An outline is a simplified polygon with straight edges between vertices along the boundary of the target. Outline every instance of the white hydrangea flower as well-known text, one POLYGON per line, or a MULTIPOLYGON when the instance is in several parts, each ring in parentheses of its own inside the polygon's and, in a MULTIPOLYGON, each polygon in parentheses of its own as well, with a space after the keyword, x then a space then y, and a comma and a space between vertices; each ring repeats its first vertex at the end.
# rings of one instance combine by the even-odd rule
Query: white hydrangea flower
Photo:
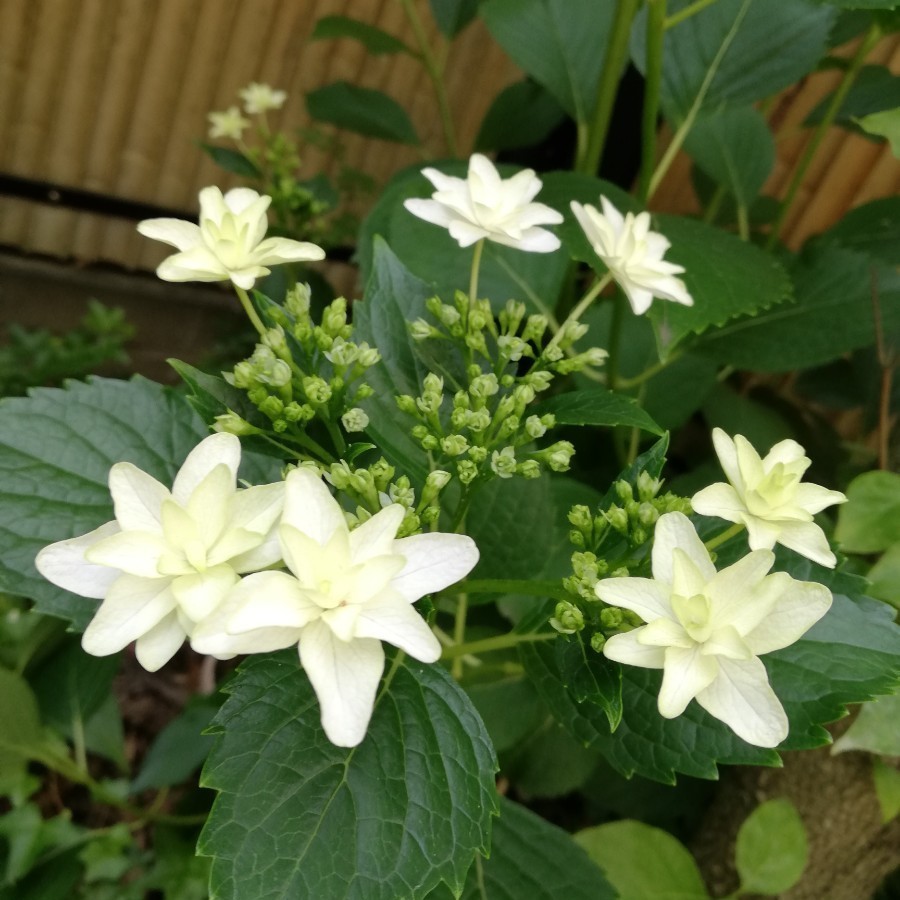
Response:
POLYGON ((157 275, 164 280, 174 282, 196 281, 209 282, 229 280, 244 290, 250 290, 257 279, 270 273, 267 266, 287 262, 304 262, 324 259, 325 252, 315 244, 279 237, 264 238, 268 226, 266 213, 272 199, 249 188, 235 188, 223 195, 218 187, 211 186, 200 191, 200 224, 169 218, 148 219, 138 223, 137 230, 144 236, 170 244, 180 251, 164 260, 157 269, 157 275))
POLYGON ((793 644, 830 609, 832 594, 821 584, 797 581, 784 572, 769 574, 775 555, 769 550, 753 551, 733 565, 717 572, 707 551, 687 517, 677 512, 664 514, 657 522, 652 553, 652 579, 632 577, 603 579, 594 587, 599 598, 609 604, 635 612, 648 624, 609 638, 604 646, 605 656, 625 664, 664 670, 657 708, 665 719, 679 716, 693 699, 750 744, 775 748, 788 735, 788 722, 784 709, 768 682, 767 671, 758 656, 793 644))
POLYGON ((746 527, 751 550, 772 549, 777 542, 824 566, 835 567, 836 559, 821 528, 813 520, 813 516, 830 505, 846 502, 845 494, 810 483, 802 483, 801 479, 811 462, 801 445, 792 440, 784 440, 773 446, 765 458, 761 458, 746 438, 737 434, 733 440, 721 429, 715 428, 712 436, 717 455, 730 484, 716 483, 698 492, 691 500, 693 509, 702 515, 715 516, 746 527))
POLYGON ((208 135, 212 139, 224 137, 239 141, 244 130, 250 125, 250 121, 242 116, 238 107, 234 105, 224 111, 208 113, 207 118, 210 123, 208 135))
POLYGON ((86 652, 99 656, 114 654, 135 640, 137 660, 148 670, 155 671, 168 661, 197 626, 217 608, 242 574, 270 566, 282 559, 276 531, 284 501, 284 482, 236 490, 236 477, 240 459, 240 442, 234 435, 221 433, 206 438, 189 455, 177 475, 171 490, 129 462, 116 463, 110 470, 109 481, 116 519, 85 535, 53 544, 41 550, 36 559, 37 571, 54 584, 79 595, 103 601, 83 635, 82 644, 86 652))
POLYGON ((262 572, 248 576, 232 591, 226 604, 194 631, 191 645, 199 652, 225 657, 239 653, 266 652, 298 644, 300 659, 320 702, 323 729, 334 744, 351 748, 365 737, 385 659, 381 641, 387 641, 422 662, 435 662, 442 652, 438 640, 412 604, 423 596, 449 586, 467 574, 478 561, 478 549, 468 536, 433 532, 399 539, 394 538, 406 512, 398 503, 388 506, 350 532, 342 509, 318 476, 308 469, 297 469, 288 474, 283 522, 279 530, 284 560, 290 572, 262 572))
POLYGON ((531 202, 541 189, 542 183, 532 169, 526 169, 507 179, 502 179, 490 160, 478 153, 470 157, 467 179, 447 175, 433 168, 424 168, 421 173, 437 188, 430 199, 409 199, 404 202, 405 209, 421 219, 448 229, 451 236, 464 248, 484 239, 529 252, 553 252, 560 247, 559 238, 539 225, 562 223, 563 215, 543 204, 531 202))
POLYGON ((249 114, 259 114, 271 110, 280 108, 285 102, 287 95, 284 90, 277 90, 266 84, 253 82, 239 91, 239 95, 243 101, 245 111, 249 114))
POLYGON ((612 276, 625 293, 635 314, 642 314, 649 308, 654 297, 690 306, 694 303, 683 281, 675 276, 684 272, 684 268, 662 259, 672 244, 661 234, 650 230, 650 214, 643 211, 636 216, 630 212, 623 217, 620 211, 602 195, 601 198, 602 213, 595 207, 572 201, 570 206, 593 249, 609 269, 612 276))

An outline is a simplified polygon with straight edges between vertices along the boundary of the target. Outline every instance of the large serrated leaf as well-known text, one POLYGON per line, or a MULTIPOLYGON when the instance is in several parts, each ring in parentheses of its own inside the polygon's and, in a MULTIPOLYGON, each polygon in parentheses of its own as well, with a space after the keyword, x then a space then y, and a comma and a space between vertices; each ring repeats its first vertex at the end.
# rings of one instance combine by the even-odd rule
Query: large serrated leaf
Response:
POLYGON ((554 397, 539 404, 535 409, 536 414, 554 413, 558 425, 624 426, 636 427, 657 435, 663 435, 663 431, 637 403, 635 399, 601 388, 594 388, 568 392, 554 397))
POLYGON ((38 611, 70 620, 81 631, 92 616, 98 602, 63 591, 40 577, 33 566, 36 553, 47 544, 91 531, 112 518, 112 504, 107 485, 109 469, 116 462, 129 461, 168 485, 190 450, 206 435, 206 430, 180 394, 138 377, 128 382, 98 378, 85 383, 71 383, 64 389, 35 389, 27 398, 9 398, 0 403, 0 519, 3 523, 0 556, 0 589, 34 599, 38 611))
MULTIPOLYGON (((599 868, 567 833, 521 806, 500 797, 500 818, 494 822, 490 857, 484 860, 477 859, 470 872, 460 900, 608 900, 613 900, 617 895, 599 868)), ((452 895, 444 888, 429 895, 428 900, 448 900, 452 895)))
POLYGON ((854 208, 822 236, 823 240, 834 241, 846 248, 859 251, 872 259, 890 266, 900 265, 900 197, 888 197, 876 200, 854 208))
POLYGON ((488 851, 492 815, 498 810, 493 778, 498 766, 487 734, 469 699, 442 668, 396 659, 379 694, 366 738, 358 748, 339 748, 329 743, 320 726, 318 702, 293 652, 249 659, 228 687, 230 695, 213 724, 218 737, 204 770, 203 785, 220 791, 198 845, 201 854, 213 857, 210 894, 216 899, 293 900, 409 900, 422 897, 443 882, 458 896, 476 853, 488 851))

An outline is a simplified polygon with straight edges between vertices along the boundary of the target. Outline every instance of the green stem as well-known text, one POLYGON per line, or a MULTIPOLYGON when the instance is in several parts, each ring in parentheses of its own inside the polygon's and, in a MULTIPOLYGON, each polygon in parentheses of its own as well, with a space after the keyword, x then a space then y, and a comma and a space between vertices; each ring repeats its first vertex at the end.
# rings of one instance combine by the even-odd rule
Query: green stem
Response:
POLYGON ((655 158, 663 58, 663 49, 665 30, 666 0, 649 0, 646 34, 646 65, 644 95, 644 104, 642 116, 642 146, 638 193, 639 199, 645 203, 648 195, 655 158))
POLYGON ((751 0, 744 0, 731 26, 710 65, 685 119, 679 127, 651 178, 647 198, 652 197, 681 148, 697 117, 716 74, 749 9, 751 0))
POLYGON ((477 295, 480 267, 484 243, 484 237, 475 244, 474 249, 470 273, 469 294, 469 312, 473 310, 477 299, 477 295))
POLYGON ((849 91, 856 79, 867 56, 882 34, 880 26, 874 22, 870 27, 844 73, 840 83, 831 98, 823 116, 794 170, 786 193, 781 203, 765 248, 771 250, 777 242, 786 218, 800 186, 812 161, 816 154, 825 135, 832 125, 849 91))
POLYGON ((624 314, 625 298, 621 295, 613 298, 613 307, 608 350, 609 354, 606 364, 607 383, 610 390, 616 390, 618 383, 618 360, 624 314))
MULTIPOLYGON (((641 429, 634 425, 631 429, 626 461, 629 466, 634 462, 638 454, 641 429)), ((636 400, 639 406, 643 407, 643 403, 646 395, 646 382, 641 384, 636 400)))
POLYGON ((346 441, 335 423, 329 420, 325 420, 325 426, 334 445, 339 457, 342 457, 347 447, 346 441))
POLYGON ((474 579, 462 582, 456 586, 456 589, 464 591, 468 594, 478 595, 483 594, 516 594, 561 600, 571 599, 570 595, 562 586, 560 582, 544 582, 522 579, 474 579))
POLYGON ((585 294, 565 320, 557 329, 553 337, 549 342, 544 352, 558 344, 570 324, 578 322, 580 318, 597 297, 612 280, 612 274, 608 273, 596 281, 589 291, 585 294))
POLYGON ((714 4, 718 0, 695 0, 695 2, 669 17, 665 21, 664 26, 666 30, 672 28, 708 7, 714 4))
POLYGON ((718 185, 711 197, 703 216, 703 221, 707 223, 713 223, 720 209, 726 194, 726 190, 724 185, 718 185))
POLYGON ((736 523, 724 531, 704 543, 707 550, 713 550, 720 546, 744 530, 744 524, 736 523))
MULTIPOLYGON (((465 628, 468 608, 468 597, 467 593, 460 593, 458 597, 454 626, 454 643, 453 648, 447 648, 442 653, 442 657, 456 647, 464 647, 465 628)), ((453 660, 451 668, 451 674, 457 681, 461 679, 463 674, 463 657, 466 653, 452 655, 453 660)))
POLYGON ((258 315, 251 301, 247 291, 233 283, 234 288, 247 315, 259 335, 263 336, 267 330, 258 315))
POLYGON ((617 380, 617 385, 619 389, 625 390, 642 385, 647 381, 672 364, 683 355, 683 351, 677 350, 665 359, 647 368, 647 369, 635 376, 630 378, 619 377, 617 380))
POLYGON ((526 634, 512 633, 484 639, 467 643, 458 643, 444 649, 441 658, 454 660, 454 667, 457 659, 466 655, 473 655, 513 647, 521 643, 551 640, 559 637, 557 632, 527 633, 526 634))
POLYGON ((576 162, 575 171, 594 175, 599 166, 617 93, 619 81, 627 58, 632 23, 641 0, 618 0, 615 16, 607 47, 604 65, 599 84, 593 113, 584 147, 576 162))
POLYGON ((737 203, 737 219, 738 233, 741 239, 746 242, 750 240, 750 231, 747 205, 743 203, 737 203))
POLYGON ((452 114, 443 77, 443 67, 436 58, 429 43, 422 21, 415 7, 413 0, 400 0, 417 42, 421 59, 435 92, 445 140, 449 154, 453 157, 459 156, 452 114))

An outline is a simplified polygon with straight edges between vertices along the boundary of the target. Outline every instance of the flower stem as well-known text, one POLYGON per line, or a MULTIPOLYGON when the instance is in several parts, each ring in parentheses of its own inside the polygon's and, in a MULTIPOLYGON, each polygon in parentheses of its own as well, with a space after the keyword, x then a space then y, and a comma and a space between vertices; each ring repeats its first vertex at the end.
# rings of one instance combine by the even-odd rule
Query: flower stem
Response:
POLYGON ((663 27, 667 30, 677 25, 717 2, 717 0, 695 0, 695 2, 666 18, 663 27))
POLYGON ((707 550, 713 550, 720 546, 741 532, 745 526, 740 523, 736 523, 724 531, 704 543, 707 550))
POLYGON ((460 583, 456 588, 470 594, 478 595, 483 594, 519 594, 561 600, 572 598, 559 581, 545 582, 526 579, 472 579, 460 583))
POLYGON ((484 237, 475 244, 471 267, 469 289, 469 312, 473 310, 477 299, 477 295, 480 267, 484 242, 484 237))
POLYGON ((615 390, 618 385, 618 369, 619 353, 624 315, 625 298, 621 296, 612 297, 613 307, 608 350, 609 354, 606 364, 607 384, 610 390, 615 390))
POLYGON ((663 48, 665 33, 666 0, 649 0, 646 34, 646 64, 644 98, 642 118, 642 146, 638 196, 643 203, 647 201, 655 157, 663 57, 663 48))
POLYGON ((254 327, 260 336, 263 336, 267 330, 258 315, 254 307, 246 290, 233 283, 234 288, 245 311, 254 327))
MULTIPOLYGON (((458 597, 454 626, 454 647, 464 647, 465 628, 468 608, 468 594, 462 592, 458 597)), ((463 656, 468 655, 464 653, 453 656, 451 671, 453 678, 458 681, 463 677, 463 656)), ((447 653, 448 647, 442 653, 442 659, 447 653)))
POLYGON ((660 361, 656 363, 637 375, 630 378, 625 378, 621 377, 617 378, 617 385, 619 389, 626 390, 641 385, 671 365, 683 355, 683 351, 676 350, 664 360, 660 361))
POLYGON ((597 297, 607 286, 612 280, 611 272, 596 280, 594 284, 586 293, 561 325, 556 330, 555 334, 546 347, 545 351, 557 345, 571 323, 576 323, 597 297))
POLYGON ((632 22, 641 0, 618 0, 594 107, 586 140, 576 162, 575 171, 595 175, 600 163, 621 76, 627 57, 632 22))
POLYGON ((557 638, 559 633, 553 632, 529 633, 525 634, 515 633, 506 634, 467 643, 457 643, 452 646, 444 648, 441 658, 454 660, 454 666, 458 658, 467 655, 488 652, 513 647, 521 643, 551 640, 557 638))
POLYGON ((795 168, 785 195, 779 207, 778 214, 774 222, 765 248, 771 250, 778 240, 786 218, 798 190, 814 157, 826 133, 832 125, 850 89, 854 83, 868 54, 881 36, 881 29, 877 22, 873 22, 854 55, 829 103, 821 120, 795 168))

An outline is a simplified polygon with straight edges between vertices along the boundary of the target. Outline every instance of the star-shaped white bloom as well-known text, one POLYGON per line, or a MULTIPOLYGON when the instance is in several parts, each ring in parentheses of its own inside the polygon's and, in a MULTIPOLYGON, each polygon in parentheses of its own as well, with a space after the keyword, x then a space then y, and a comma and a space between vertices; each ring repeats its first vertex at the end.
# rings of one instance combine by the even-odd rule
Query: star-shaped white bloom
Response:
POLYGON ((421 173, 437 188, 430 199, 408 199, 403 203, 406 209, 421 219, 448 229, 451 236, 464 248, 484 239, 529 252, 553 252, 560 247, 559 238, 539 225, 562 223, 563 215, 543 204, 531 202, 541 189, 542 183, 531 169, 524 170, 508 179, 502 179, 490 160, 480 154, 472 154, 466 179, 449 176, 433 168, 424 168, 421 173))
POLYGON ((210 123, 209 137, 213 139, 224 137, 240 141, 244 129, 250 125, 250 121, 242 116, 238 107, 234 105, 224 111, 208 113, 207 118, 210 123))
POLYGON ((757 550, 717 573, 708 552, 687 517, 677 512, 664 514, 657 522, 652 553, 652 579, 632 577, 599 580, 595 589, 599 598, 609 604, 635 612, 648 624, 607 639, 603 653, 612 660, 641 667, 664 669, 657 709, 665 719, 679 716, 693 699, 750 744, 775 748, 788 735, 788 722, 784 709, 768 682, 767 672, 759 656, 792 644, 829 610, 833 598, 827 588, 817 583, 801 582, 782 572, 768 574, 775 557, 769 550, 757 550))
POLYGON ((170 659, 196 626, 217 608, 242 574, 272 565, 282 559, 276 532, 284 501, 284 482, 236 490, 236 475, 240 459, 239 438, 229 434, 215 434, 202 441, 187 457, 170 490, 131 463, 116 463, 108 474, 116 519, 87 534, 44 547, 36 558, 37 571, 54 584, 79 595, 104 600, 85 632, 81 643, 87 652, 100 656, 116 653, 135 640, 137 660, 147 669, 154 672, 170 659))
POLYGON ((144 236, 170 244, 180 251, 164 260, 157 269, 157 275, 164 280, 174 282, 198 281, 207 282, 230 280, 245 291, 251 289, 256 279, 269 274, 267 266, 287 262, 300 262, 322 260, 325 252, 315 244, 279 237, 265 238, 267 227, 266 212, 272 199, 249 188, 234 188, 223 196, 218 187, 205 187, 200 193, 200 226, 183 220, 167 218, 143 220, 136 228, 144 236))
POLYGON ((193 632, 192 645, 196 651, 224 657, 240 653, 266 652, 298 644, 300 659, 320 702, 323 729, 334 744, 351 748, 365 737, 385 659, 381 641, 387 641, 422 662, 435 662, 442 652, 438 640, 412 604, 425 595, 443 589, 466 575, 478 561, 478 549, 468 536, 433 532, 399 539, 395 536, 406 512, 398 503, 388 506, 350 532, 343 511, 319 477, 302 467, 288 474, 283 522, 279 530, 284 560, 290 572, 262 572, 246 577, 232 592, 225 606, 193 632))
POLYGON ((654 297, 689 306, 694 302, 683 281, 675 276, 684 272, 684 268, 662 259, 672 244, 661 234, 650 230, 650 215, 646 211, 635 215, 629 212, 623 217, 619 210, 601 195, 602 214, 597 208, 572 201, 570 206, 593 249, 609 269, 612 276, 625 293, 635 314, 642 314, 649 308, 654 297))
POLYGON ((836 559, 821 528, 813 520, 814 514, 833 504, 847 502, 845 494, 800 480, 811 462, 801 445, 792 440, 784 440, 773 446, 765 458, 761 458, 746 438, 737 434, 733 440, 720 428, 713 431, 714 448, 730 484, 716 483, 698 492, 691 500, 694 511, 703 515, 713 516, 745 525, 751 550, 772 549, 777 542, 824 566, 835 567, 836 559))
POLYGON ((243 101, 245 110, 248 114, 256 114, 263 113, 269 110, 280 108, 285 102, 287 95, 284 90, 277 90, 266 84, 254 82, 239 91, 239 95, 243 101))

